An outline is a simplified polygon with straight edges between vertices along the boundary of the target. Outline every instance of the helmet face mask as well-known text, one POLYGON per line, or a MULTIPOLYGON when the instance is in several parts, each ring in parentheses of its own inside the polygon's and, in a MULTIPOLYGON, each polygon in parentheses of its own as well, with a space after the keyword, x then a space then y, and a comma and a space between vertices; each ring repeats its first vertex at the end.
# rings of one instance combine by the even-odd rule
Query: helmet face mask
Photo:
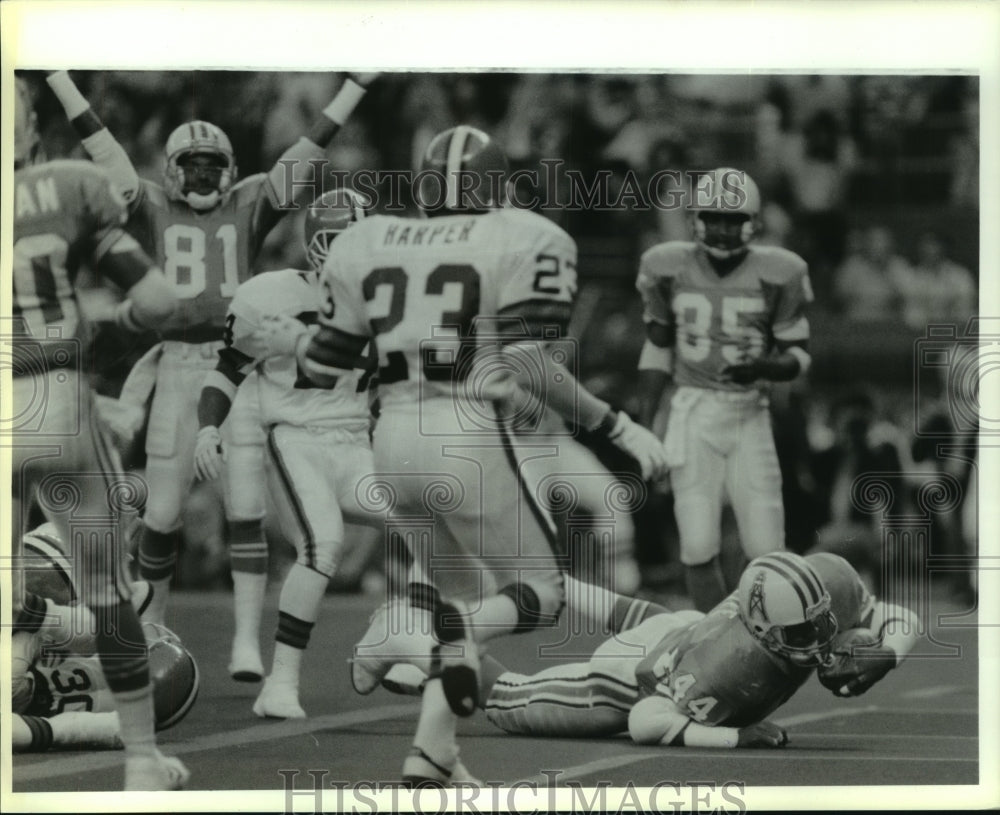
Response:
POLYGON ((702 175, 692 191, 694 201, 689 209, 692 219, 692 229, 695 240, 708 255, 719 260, 742 257, 749 249, 749 245, 758 231, 761 203, 759 191, 754 181, 744 172, 731 168, 719 168, 702 175))
POLYGON ((180 126, 171 133, 166 144, 167 164, 165 172, 165 189, 170 199, 183 201, 196 210, 210 210, 222 203, 236 179, 237 171, 231 144, 225 133, 218 127, 208 122, 194 121, 180 126))
POLYGON ((739 591, 740 617, 747 629, 764 647, 791 663, 801 667, 816 667, 826 661, 838 630, 837 621, 831 610, 831 599, 815 571, 799 556, 786 552, 777 552, 757 558, 748 566, 740 580, 739 591))
POLYGON ((352 224, 364 219, 371 204, 368 198, 348 187, 327 192, 313 202, 307 210, 304 228, 304 243, 308 262, 315 271, 321 269, 331 246, 336 237, 352 224))

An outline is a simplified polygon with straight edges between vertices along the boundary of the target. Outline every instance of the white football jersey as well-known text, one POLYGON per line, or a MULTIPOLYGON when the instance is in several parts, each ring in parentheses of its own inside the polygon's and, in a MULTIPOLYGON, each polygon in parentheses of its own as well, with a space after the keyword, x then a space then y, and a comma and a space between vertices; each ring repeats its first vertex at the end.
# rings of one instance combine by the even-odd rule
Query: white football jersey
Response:
MULTIPOLYGON (((299 369, 296 360, 290 356, 270 358, 262 363, 248 362, 248 368, 256 364, 261 420, 266 425, 282 423, 299 426, 342 427, 353 430, 366 430, 369 425, 368 377, 361 371, 353 371, 341 377, 332 389, 316 388, 299 369)), ((315 272, 285 269, 257 275, 239 286, 230 304, 225 338, 227 346, 252 359, 257 355, 252 337, 268 315, 290 315, 309 325, 316 323, 319 291, 315 272)))
POLYGON ((480 390, 455 387, 456 382, 467 382, 474 365, 498 347, 497 340, 484 333, 482 317, 507 319, 515 332, 524 328, 525 336, 556 338, 564 335, 576 289, 576 245, 560 227, 539 215, 514 208, 479 214, 454 214, 425 219, 371 216, 342 234, 332 246, 321 274, 323 302, 319 319, 326 332, 374 340, 378 358, 379 397, 384 408, 445 395, 457 398, 474 391, 477 398, 497 398, 480 390))

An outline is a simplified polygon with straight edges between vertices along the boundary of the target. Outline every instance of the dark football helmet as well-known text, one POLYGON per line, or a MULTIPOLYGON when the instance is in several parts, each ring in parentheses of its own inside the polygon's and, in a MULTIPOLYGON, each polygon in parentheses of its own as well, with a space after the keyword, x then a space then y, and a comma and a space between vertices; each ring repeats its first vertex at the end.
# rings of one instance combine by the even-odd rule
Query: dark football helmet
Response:
POLYGON ((440 133, 431 140, 423 156, 415 192, 419 207, 429 214, 484 211, 501 207, 505 204, 508 161, 502 149, 483 131, 467 125, 460 125, 440 133))
POLYGON ((304 241, 307 258, 312 268, 318 270, 323 266, 332 241, 342 232, 352 224, 361 220, 366 216, 371 205, 367 197, 350 188, 345 187, 327 192, 315 200, 308 208, 304 226, 304 241))

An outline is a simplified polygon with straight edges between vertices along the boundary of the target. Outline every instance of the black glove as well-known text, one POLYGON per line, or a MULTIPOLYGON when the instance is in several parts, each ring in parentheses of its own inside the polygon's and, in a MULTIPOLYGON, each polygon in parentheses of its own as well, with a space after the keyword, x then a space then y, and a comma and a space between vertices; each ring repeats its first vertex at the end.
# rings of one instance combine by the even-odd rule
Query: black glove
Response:
POLYGON ((777 748, 785 746, 788 742, 788 737, 785 730, 772 722, 766 720, 738 729, 737 748, 777 748))
POLYGON ((880 644, 868 629, 856 629, 839 636, 832 649, 830 661, 818 669, 818 678, 823 685, 837 696, 844 698, 863 694, 896 666, 896 655, 891 648, 880 644))

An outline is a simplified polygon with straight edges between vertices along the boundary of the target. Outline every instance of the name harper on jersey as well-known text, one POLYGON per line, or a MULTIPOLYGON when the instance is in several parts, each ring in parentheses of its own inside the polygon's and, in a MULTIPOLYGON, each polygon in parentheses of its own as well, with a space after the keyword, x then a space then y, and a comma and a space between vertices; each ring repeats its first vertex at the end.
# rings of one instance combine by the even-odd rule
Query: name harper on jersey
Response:
POLYGON ((461 224, 453 224, 446 226, 434 226, 430 225, 417 227, 403 226, 396 224, 389 224, 383 239, 383 246, 403 246, 407 245, 420 246, 433 246, 436 242, 447 244, 469 242, 472 231, 478 222, 474 217, 470 217, 467 221, 461 224))

